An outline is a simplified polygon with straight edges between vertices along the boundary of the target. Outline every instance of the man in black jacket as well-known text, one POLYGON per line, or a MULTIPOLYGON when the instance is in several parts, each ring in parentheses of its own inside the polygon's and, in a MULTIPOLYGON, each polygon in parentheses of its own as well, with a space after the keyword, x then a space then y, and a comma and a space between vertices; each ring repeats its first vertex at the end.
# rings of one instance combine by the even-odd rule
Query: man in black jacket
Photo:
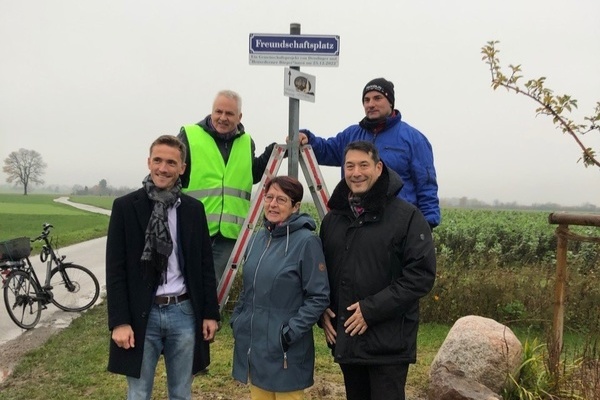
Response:
POLYGON ((143 179, 143 187, 114 201, 108 230, 106 254, 106 278, 108 317, 108 326, 111 332, 108 371, 126 375, 128 384, 128 399, 150 399, 158 360, 162 352, 165 360, 169 399, 191 399, 191 387, 193 375, 206 368, 210 362, 209 345, 215 335, 219 313, 211 248, 204 208, 201 203, 181 192, 180 174, 185 170, 185 146, 174 136, 165 135, 158 138, 151 145, 148 160, 149 174, 143 179))
POLYGON ((431 231, 426 220, 416 207, 396 197, 402 186, 401 178, 381 162, 377 150, 371 142, 360 141, 351 143, 346 147, 344 158, 344 178, 336 187, 328 204, 330 211, 323 220, 320 231, 324 249, 331 291, 330 306, 322 316, 321 323, 334 358, 343 371, 347 400, 390 399, 405 399, 404 391, 409 364, 416 362, 416 346, 419 315, 419 299, 430 291, 434 283, 436 266, 435 252, 431 231))

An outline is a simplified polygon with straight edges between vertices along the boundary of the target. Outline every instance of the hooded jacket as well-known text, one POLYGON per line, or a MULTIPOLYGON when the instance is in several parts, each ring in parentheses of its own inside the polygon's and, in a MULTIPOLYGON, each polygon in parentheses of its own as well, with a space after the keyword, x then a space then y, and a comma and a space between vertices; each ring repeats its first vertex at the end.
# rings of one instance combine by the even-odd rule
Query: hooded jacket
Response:
POLYGON ((291 215, 286 221, 270 230, 265 226, 254 234, 243 263, 243 290, 230 319, 235 341, 233 365, 233 378, 246 384, 248 377, 253 385, 268 391, 284 392, 300 390, 312 386, 315 356, 312 328, 326 308, 329 302, 329 287, 321 243, 318 236, 313 232, 316 228, 315 222, 307 213, 291 215))
POLYGON ((330 307, 336 316, 331 322, 337 331, 336 344, 331 347, 335 362, 343 364, 379 365, 388 364, 403 364, 416 362, 416 346, 419 317, 419 299, 427 294, 433 286, 436 270, 435 251, 431 231, 423 216, 416 207, 396 197, 402 186, 400 177, 384 165, 382 173, 373 186, 362 198, 363 213, 356 217, 351 210, 348 198, 350 191, 344 179, 337 185, 328 204, 330 211, 324 218, 320 230, 326 260, 331 291, 330 307), (353 313, 346 308, 357 301, 368 327, 362 335, 351 336, 345 333, 343 324, 353 313))
POLYGON ((439 206, 438 187, 431 144, 422 133, 402 120, 401 113, 395 109, 393 114, 385 119, 381 124, 376 124, 365 118, 358 124, 350 126, 335 136, 327 139, 318 137, 308 130, 301 130, 307 135, 309 143, 313 148, 317 160, 320 165, 339 166, 343 164, 345 147, 351 142, 363 140, 372 142, 378 150, 381 160, 392 170, 399 174, 404 184, 397 196, 414 205, 421 211, 432 228, 438 225, 441 221, 441 215, 439 206))

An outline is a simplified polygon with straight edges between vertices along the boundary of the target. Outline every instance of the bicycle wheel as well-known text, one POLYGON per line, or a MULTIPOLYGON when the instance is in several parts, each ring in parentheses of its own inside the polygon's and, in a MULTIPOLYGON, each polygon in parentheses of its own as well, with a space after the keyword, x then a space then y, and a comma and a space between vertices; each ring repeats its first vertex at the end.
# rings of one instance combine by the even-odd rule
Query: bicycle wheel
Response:
POLYGON ((42 296, 40 290, 35 282, 31 281, 30 277, 25 271, 15 270, 9 274, 4 286, 4 300, 7 311, 11 319, 20 327, 24 329, 31 329, 39 322, 43 308, 41 300, 42 296))
POLYGON ((88 309, 95 303, 99 296, 100 290, 98 281, 94 274, 86 268, 82 266, 74 264, 64 264, 55 268, 51 272, 50 284, 52 287, 52 298, 51 302, 60 309, 66 311, 82 311, 88 309))

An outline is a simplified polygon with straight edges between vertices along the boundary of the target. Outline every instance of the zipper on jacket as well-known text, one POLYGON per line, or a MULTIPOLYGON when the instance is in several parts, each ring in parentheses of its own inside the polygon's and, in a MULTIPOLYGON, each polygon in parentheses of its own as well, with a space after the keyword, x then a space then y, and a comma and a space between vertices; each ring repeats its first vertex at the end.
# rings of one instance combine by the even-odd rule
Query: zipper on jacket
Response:
POLYGON ((288 368, 287 361, 287 352, 288 351, 284 350, 283 343, 283 339, 282 335, 283 323, 279 330, 280 334, 279 336, 280 346, 283 351, 283 369, 287 369, 288 368))
POLYGON ((248 355, 248 363, 250 363, 250 354, 252 346, 253 340, 253 322, 255 311, 254 313, 256 294, 256 280, 259 268, 260 268, 262 260, 269 247, 272 238, 272 234, 269 234, 269 238, 266 245, 264 250, 259 259, 257 265, 253 279, 253 283, 254 291, 252 301, 252 309, 250 321, 250 342, 247 355, 248 355))

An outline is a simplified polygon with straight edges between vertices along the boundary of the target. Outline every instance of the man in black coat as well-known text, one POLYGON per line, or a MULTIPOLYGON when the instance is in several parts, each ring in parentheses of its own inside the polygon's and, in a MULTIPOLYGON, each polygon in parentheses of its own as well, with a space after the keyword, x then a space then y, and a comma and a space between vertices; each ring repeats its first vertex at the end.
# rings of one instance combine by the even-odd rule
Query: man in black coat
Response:
POLYGON ((210 364, 209 343, 214 337, 220 317, 217 302, 216 283, 206 217, 202 203, 180 192, 181 188, 180 176, 185 169, 185 145, 174 136, 166 135, 158 138, 152 143, 148 160, 149 175, 143 180, 143 188, 114 200, 108 232, 106 256, 106 268, 108 323, 111 335, 108 370, 115 373, 126 375, 128 383, 128 399, 151 399, 156 365, 160 354, 164 355, 167 373, 169 399, 190 399, 193 376, 210 364))
POLYGON ((376 148, 370 141, 356 141, 346 146, 344 160, 344 178, 336 187, 328 204, 330 210, 322 222, 320 233, 324 249, 331 291, 330 306, 322 316, 321 323, 335 361, 339 363, 344 376, 347 400, 389 399, 405 399, 405 386, 409 364, 416 362, 416 346, 419 315, 419 299, 427 294, 433 286, 436 268, 435 251, 430 227, 420 211, 413 205, 396 197, 402 186, 401 178, 381 162, 376 148))

